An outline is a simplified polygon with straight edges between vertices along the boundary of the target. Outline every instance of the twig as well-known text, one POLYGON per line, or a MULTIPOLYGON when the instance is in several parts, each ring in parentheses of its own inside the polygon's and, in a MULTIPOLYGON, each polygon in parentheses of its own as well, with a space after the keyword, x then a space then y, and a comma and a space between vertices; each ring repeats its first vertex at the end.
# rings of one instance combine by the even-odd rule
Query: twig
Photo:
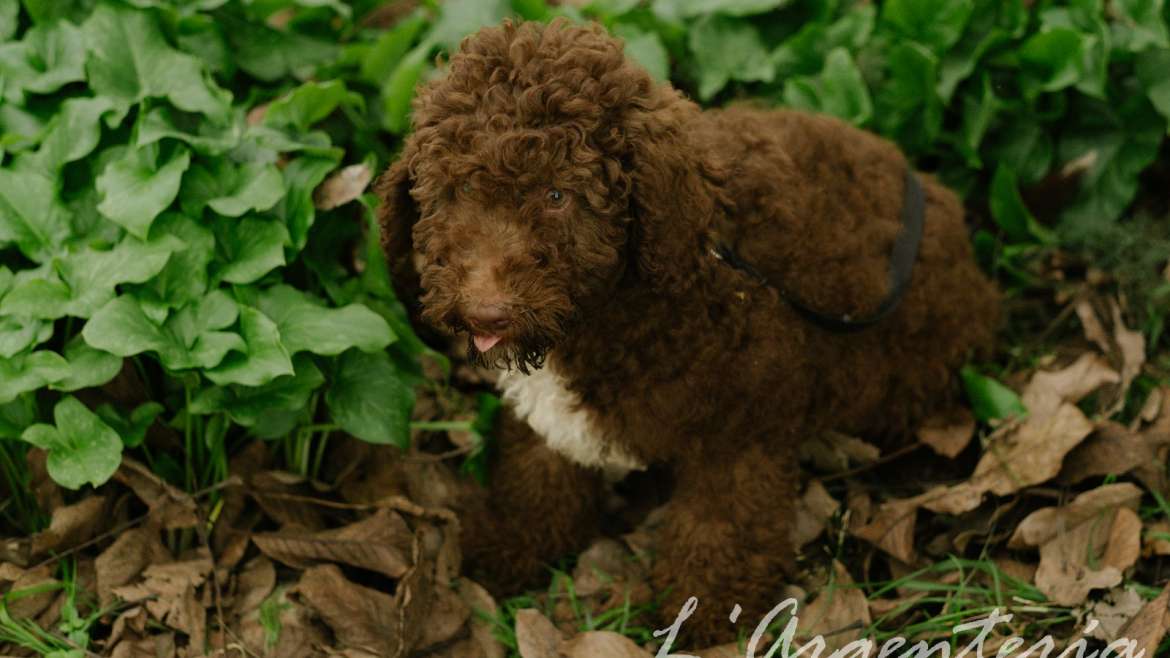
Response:
POLYGON ((896 460, 913 452, 926 445, 920 442, 916 442, 902 447, 888 454, 873 461, 848 470, 833 474, 820 478, 822 483, 826 482, 850 477, 867 471, 896 460))

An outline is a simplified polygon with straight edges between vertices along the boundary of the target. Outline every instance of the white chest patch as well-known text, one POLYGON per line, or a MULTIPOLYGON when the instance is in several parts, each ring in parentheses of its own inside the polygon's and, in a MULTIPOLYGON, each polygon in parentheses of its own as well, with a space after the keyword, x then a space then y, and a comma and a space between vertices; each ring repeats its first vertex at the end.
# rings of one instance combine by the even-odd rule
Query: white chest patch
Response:
POLYGON ((546 442, 549 447, 581 465, 602 468, 609 477, 619 479, 632 470, 643 470, 645 465, 605 439, 593 422, 588 411, 581 408, 579 397, 566 388, 561 377, 557 374, 550 363, 528 375, 513 371, 502 372, 498 383, 505 401, 511 404, 517 416, 528 423, 546 442))

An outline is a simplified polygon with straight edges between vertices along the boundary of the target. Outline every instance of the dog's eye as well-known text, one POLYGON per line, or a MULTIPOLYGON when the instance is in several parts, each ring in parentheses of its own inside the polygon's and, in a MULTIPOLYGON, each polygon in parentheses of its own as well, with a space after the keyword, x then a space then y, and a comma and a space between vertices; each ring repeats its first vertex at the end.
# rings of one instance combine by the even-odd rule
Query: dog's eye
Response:
POLYGON ((472 190, 472 184, 468 181, 464 181, 460 187, 460 192, 464 194, 469 194, 472 190))
POLYGON ((547 193, 546 196, 551 205, 558 206, 562 205, 565 199, 564 193, 560 190, 556 188, 550 188, 547 193))

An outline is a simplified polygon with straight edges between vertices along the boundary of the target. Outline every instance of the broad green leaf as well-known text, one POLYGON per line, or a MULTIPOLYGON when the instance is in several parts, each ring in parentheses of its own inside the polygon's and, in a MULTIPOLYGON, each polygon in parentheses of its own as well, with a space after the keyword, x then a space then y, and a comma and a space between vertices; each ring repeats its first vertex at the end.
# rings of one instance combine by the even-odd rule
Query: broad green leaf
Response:
POLYGON ((174 308, 183 306, 202 298, 208 290, 209 273, 208 268, 213 259, 215 251, 215 238, 211 230, 187 216, 178 213, 166 212, 159 217, 152 228, 151 236, 172 236, 185 244, 184 248, 173 253, 163 268, 152 278, 138 288, 139 297, 174 308))
POLYGON ((37 351, 18 355, 11 358, 0 358, 0 404, 9 402, 25 392, 37 390, 50 384, 65 379, 69 374, 68 364, 65 359, 55 352, 47 351, 37 351))
POLYGON ((264 113, 264 122, 268 125, 280 127, 289 127, 301 132, 306 131, 314 124, 324 119, 342 104, 360 108, 364 104, 361 96, 348 90, 343 82, 336 79, 324 82, 307 82, 272 102, 264 113))
POLYGON ((1164 0, 1116 0, 1110 4, 1117 14, 1117 19, 1114 25, 1114 33, 1119 47, 1132 52, 1140 52, 1149 48, 1163 48, 1170 47, 1170 36, 1168 36, 1168 25, 1170 21, 1164 14, 1164 0))
POLYGON ((426 42, 413 49, 403 58, 383 85, 380 94, 384 109, 383 124, 391 133, 404 134, 409 127, 409 118, 411 103, 418 83, 427 64, 427 58, 431 49, 430 42, 426 42))
POLYGON ((26 257, 38 263, 47 260, 70 235, 69 212, 59 201, 53 179, 38 171, 0 168, 0 247, 7 243, 14 243, 26 257))
POLYGON ((26 33, 22 41, 0 44, 0 76, 6 79, 5 97, 14 102, 20 100, 16 91, 24 91, 40 94, 49 94, 69 83, 85 79, 83 67, 85 59, 85 49, 81 36, 81 31, 70 23, 62 21, 56 23, 35 26, 26 33))
POLYGON ((93 7, 95 0, 22 0, 23 5, 35 24, 41 25, 55 22, 63 18, 76 22, 87 14, 93 7))
POLYGON ((992 161, 1001 161, 1012 165, 1020 182, 1025 185, 1037 182, 1049 173, 1054 155, 1054 146, 1051 134, 1033 118, 1028 116, 1013 116, 1009 123, 991 134, 993 142, 988 149, 992 161))
POLYGON ((198 114, 181 111, 162 105, 150 108, 138 122, 136 138, 134 146, 141 147, 158 142, 166 137, 183 141, 198 153, 210 155, 221 155, 237 147, 241 142, 244 130, 242 112, 232 112, 222 121, 209 120, 198 114))
POLYGON ((1021 0, 977 0, 966 29, 958 42, 946 52, 940 63, 937 91, 944 103, 949 103, 959 85, 972 74, 985 56, 999 47, 1022 35, 1027 23, 1028 12, 1021 0))
POLYGON ((18 25, 17 21, 20 8, 19 0, 0 0, 0 43, 9 40, 15 35, 18 25))
POLYGON ((240 328, 246 347, 245 351, 228 355, 221 364, 205 372, 208 379, 221 386, 232 384, 247 386, 258 386, 266 384, 283 375, 292 375, 294 371, 290 355, 281 343, 280 334, 275 323, 257 309, 241 305, 239 312, 240 328))
POLYGON ((1135 59, 1135 72, 1147 95, 1154 108, 1166 119, 1167 133, 1170 134, 1170 77, 1167 73, 1170 69, 1170 49, 1146 50, 1135 59))
POLYGON ((39 164, 48 172, 56 172, 61 166, 85 157, 90 154, 99 143, 101 136, 101 119, 110 116, 115 117, 123 112, 110 99, 102 97, 81 97, 68 99, 63 103, 60 111, 49 124, 37 153, 39 164))
POLYGON ((125 448, 135 448, 140 446, 145 439, 147 430, 165 409, 162 405, 156 402, 146 402, 136 407, 128 417, 124 417, 112 405, 106 404, 99 406, 95 411, 100 418, 118 434, 125 448))
POLYGON ((11 358, 50 339, 53 333, 52 324, 36 318, 13 314, 5 305, 5 314, 0 316, 0 358, 11 358))
POLYGON ((316 188, 338 164, 338 159, 313 156, 302 156, 289 163, 283 170, 285 185, 288 192, 276 209, 276 213, 285 221, 294 250, 298 251, 303 248, 316 217, 316 211, 313 200, 313 194, 316 188))
POLYGON ((190 164, 190 154, 185 147, 177 146, 165 160, 160 162, 160 145, 154 144, 138 149, 127 149, 122 157, 109 164, 105 171, 97 178, 96 186, 102 198, 98 208, 101 214, 139 238, 146 237, 155 218, 171 204, 177 196, 183 174, 190 164))
POLYGON ((229 110, 231 95, 216 86, 198 59, 173 48, 167 43, 151 13, 110 3, 101 3, 82 27, 89 54, 86 66, 90 87, 99 94, 128 103, 136 103, 150 97, 164 97, 179 109, 202 113, 210 117, 225 117, 229 110))
POLYGON ((655 0, 652 4, 655 13, 665 18, 672 19, 689 18, 719 13, 731 16, 746 16, 764 13, 791 4, 791 0, 655 0))
POLYGON ((617 24, 612 32, 624 41, 624 53, 644 68, 657 80, 666 82, 669 78, 670 68, 669 56, 661 40, 656 33, 643 30, 632 25, 626 24, 617 24))
POLYGON ((826 59, 824 70, 817 77, 803 77, 791 78, 785 82, 783 94, 784 102, 791 107, 830 114, 858 125, 865 124, 872 115, 873 107, 867 87, 849 52, 842 47, 831 51, 826 59))
POLYGON ((1051 242, 1053 238, 1050 231, 1041 226, 1026 206, 1019 192, 1016 174, 1009 166, 1001 163, 997 169, 989 193, 989 205, 992 216, 996 222, 1005 232, 1010 240, 1015 243, 1038 242, 1051 242))
POLYGON ((982 421, 1003 420, 1026 415, 1028 411, 1016 393, 996 380, 982 375, 969 365, 961 369, 961 377, 973 412, 976 418, 982 421))
POLYGON ((449 52, 454 52, 462 39, 486 26, 496 25, 511 14, 511 8, 508 0, 446 0, 426 40, 444 47, 449 52))
POLYGON ((218 247, 222 257, 223 264, 213 268, 213 274, 220 280, 237 284, 245 284, 254 282, 273 270, 285 264, 284 246, 289 240, 288 232, 281 220, 249 216, 239 220, 219 220, 215 226, 218 247))
MULTIPOLYGON (((191 413, 202 414, 225 412, 235 422, 243 426, 257 429, 270 426, 272 419, 303 410, 309 403, 312 394, 324 384, 325 378, 308 354, 293 356, 294 374, 281 376, 264 385, 256 387, 237 386, 221 387, 211 387, 200 392, 190 407, 191 413)), ((262 438, 275 438, 270 435, 262 438)))
POLYGON ((326 395, 326 402, 333 420, 346 432, 362 440, 377 444, 389 444, 404 448, 409 445, 409 422, 414 403, 414 390, 401 380, 397 369, 386 354, 381 352, 372 354, 351 350, 340 356, 336 364, 326 395))
POLYGON ((695 58, 699 81, 699 97, 704 100, 709 100, 731 80, 770 82, 773 78, 774 72, 769 55, 757 30, 748 21, 711 14, 693 24, 689 34, 689 47, 695 58))
POLYGON ((163 365, 172 370, 213 367, 221 363, 229 352, 246 350, 246 343, 237 333, 221 331, 236 322, 239 314, 239 306, 223 292, 216 290, 198 302, 184 307, 173 313, 162 323, 156 322, 146 315, 138 301, 128 295, 117 297, 97 312, 82 329, 82 336, 90 346, 123 357, 128 357, 147 352, 155 352, 163 365))
POLYGON ((1101 99, 1105 99, 1111 37, 1109 29, 1105 22, 1101 0, 1078 0, 1069 7, 1050 7, 1041 13, 1042 31, 1052 29, 1067 29, 1078 33, 1081 39, 1082 59, 1080 63, 1080 77, 1076 84, 1076 88, 1086 94, 1101 99))
POLYGON ((57 403, 54 409, 55 425, 37 424, 26 429, 22 435, 23 440, 48 452, 46 467, 49 474, 56 483, 70 489, 77 489, 86 484, 98 486, 106 482, 120 466, 123 444, 117 433, 74 397, 68 396, 57 403))
POLYGON ((412 46, 427 24, 425 16, 417 12, 390 28, 382 32, 363 59, 361 65, 361 74, 363 79, 374 84, 381 84, 389 77, 412 46))
POLYGON ((882 20, 900 37, 915 41, 928 47, 933 51, 940 54, 945 52, 959 40, 974 9, 974 0, 886 0, 882 5, 882 20))
POLYGON ((68 363, 68 376, 50 384, 51 389, 69 392, 103 385, 109 382, 120 372, 123 362, 121 357, 94 348, 85 343, 81 336, 77 336, 65 347, 64 356, 68 363))
POLYGON ((1025 91, 1036 88, 1029 93, 1034 94, 1038 91, 1053 92, 1075 85, 1082 80, 1085 43, 1083 35, 1072 28, 1054 28, 1033 35, 1020 46, 1018 55, 1026 82, 1025 91))
POLYGON ((937 94, 938 58, 923 46, 908 41, 890 50, 887 64, 889 77, 878 93, 875 114, 875 118, 883 133, 894 138, 905 148, 913 152, 925 149, 934 142, 942 128, 943 107, 937 94))
POLYGON ((299 79, 307 79, 317 65, 332 61, 336 58, 338 49, 335 43, 290 31, 281 31, 262 23, 237 22, 227 32, 236 64, 247 73, 261 80, 271 82, 290 76, 299 79))
POLYGON ((172 254, 184 247, 182 242, 169 235, 150 241, 141 241, 128 236, 111 249, 101 250, 86 246, 74 251, 63 252, 51 260, 51 266, 45 266, 39 276, 29 276, 18 280, 3 301, 7 312, 44 319, 54 319, 67 316, 87 318, 111 300, 116 294, 115 289, 119 284, 144 282, 161 271, 172 254))
POLYGON ((306 351, 322 355, 337 355, 351 348, 371 352, 383 349, 396 338, 383 318, 362 305, 354 304, 334 309, 328 308, 296 289, 286 285, 278 285, 262 292, 259 299, 259 308, 277 324, 283 344, 290 354, 306 351))
POLYGON ((263 211, 271 209, 284 195, 285 191, 281 171, 273 165, 258 163, 246 163, 235 172, 234 184, 218 196, 208 200, 207 205, 218 214, 230 217, 238 217, 250 211, 263 211))
POLYGON ((852 8, 831 24, 816 22, 807 23, 794 35, 784 41, 770 54, 777 78, 784 79, 796 75, 813 75, 819 73, 829 52, 838 48, 843 48, 851 52, 859 50, 869 39, 874 29, 876 11, 872 5, 859 5, 852 8))
POLYGON ((5 403, 0 404, 0 439, 18 439, 26 428, 36 422, 38 413, 35 395, 30 393, 5 403))

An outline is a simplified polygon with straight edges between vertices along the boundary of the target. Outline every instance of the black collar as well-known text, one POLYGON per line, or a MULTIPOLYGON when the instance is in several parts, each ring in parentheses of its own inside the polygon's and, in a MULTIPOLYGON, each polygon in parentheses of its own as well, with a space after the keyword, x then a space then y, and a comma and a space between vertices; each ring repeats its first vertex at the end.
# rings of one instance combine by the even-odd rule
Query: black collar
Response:
POLYGON ((809 321, 827 330, 842 333, 863 330, 876 324, 891 314, 901 302, 909 286, 923 233, 925 208, 925 194, 919 179, 910 166, 906 168, 904 200, 901 216, 902 227, 893 244, 889 276, 890 280, 890 291, 873 313, 862 317, 855 317, 825 312, 810 307, 789 293, 768 281, 760 272, 725 245, 720 242, 713 247, 713 254, 732 267, 747 274, 763 284, 774 288, 797 311, 809 321))

